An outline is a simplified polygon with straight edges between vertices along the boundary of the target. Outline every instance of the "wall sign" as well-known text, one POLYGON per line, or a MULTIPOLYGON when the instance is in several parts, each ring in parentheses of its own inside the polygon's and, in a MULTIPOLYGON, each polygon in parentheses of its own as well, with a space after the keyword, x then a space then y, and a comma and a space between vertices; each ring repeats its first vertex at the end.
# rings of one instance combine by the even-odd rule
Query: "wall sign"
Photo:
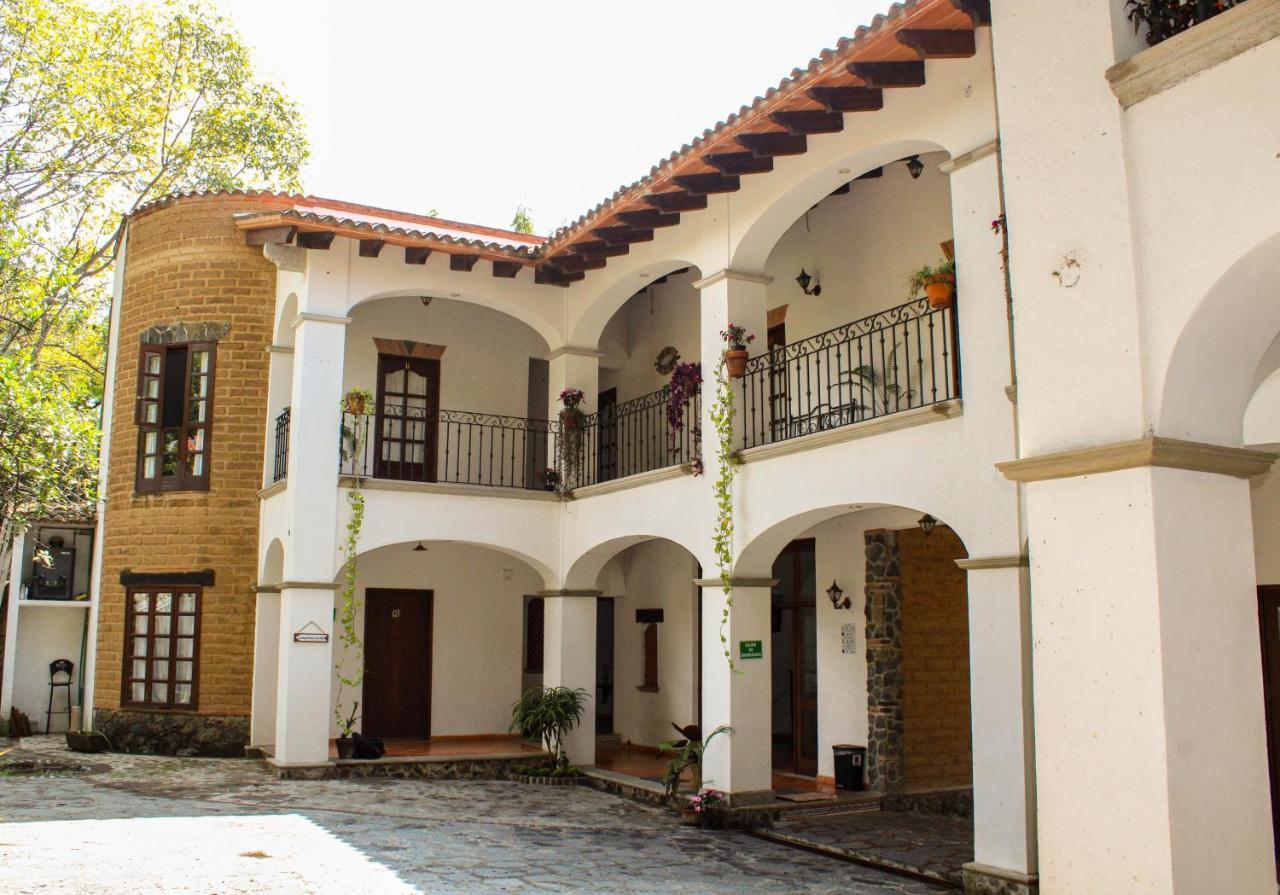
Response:
POLYGON ((739 641, 739 660, 758 659, 763 659, 763 642, 760 640, 739 641))
POLYGON ((856 654, 856 624, 845 624, 841 626, 841 648, 842 654, 849 655, 856 654))
POLYGON ((293 641, 297 643, 329 643, 329 634, 321 629, 315 622, 309 622, 298 631, 293 634, 293 641))

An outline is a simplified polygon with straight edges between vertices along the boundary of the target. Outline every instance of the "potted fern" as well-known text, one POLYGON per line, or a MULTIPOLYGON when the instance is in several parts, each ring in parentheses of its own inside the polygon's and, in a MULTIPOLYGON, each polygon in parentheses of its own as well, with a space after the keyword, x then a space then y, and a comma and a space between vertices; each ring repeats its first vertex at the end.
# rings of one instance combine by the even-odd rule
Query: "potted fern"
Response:
POLYGON ((510 730, 518 731, 525 737, 539 740, 552 757, 552 766, 549 772, 563 776, 571 767, 563 745, 565 737, 580 723, 586 708, 587 692, 579 688, 557 687, 533 687, 526 691, 513 706, 510 730))
POLYGON ((955 292, 955 261, 945 260, 934 266, 924 266, 912 273, 908 281, 911 297, 915 298, 922 290, 926 294, 930 307, 936 310, 951 307, 955 292))

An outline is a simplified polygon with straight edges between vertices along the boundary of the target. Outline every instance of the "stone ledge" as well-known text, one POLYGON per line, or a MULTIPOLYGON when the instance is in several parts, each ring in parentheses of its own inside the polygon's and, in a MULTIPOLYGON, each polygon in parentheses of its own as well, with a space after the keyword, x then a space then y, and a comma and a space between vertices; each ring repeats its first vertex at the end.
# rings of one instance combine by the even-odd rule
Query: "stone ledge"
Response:
POLYGON ((601 483, 575 488, 568 492, 569 499, 580 499, 602 495, 693 474, 694 466, 691 462, 627 476, 601 483))
POLYGON ((821 447, 831 444, 863 438, 934 422, 962 416, 962 399, 950 399, 944 401, 798 437, 742 450, 735 455, 744 463, 749 463, 821 447))
POLYGON ((997 469, 1012 481, 1024 483, 1066 478, 1148 467, 1170 468, 1247 478, 1267 472, 1277 458, 1276 454, 1264 451, 1151 436, 1136 440, 1024 458, 995 464, 997 469))
POLYGON ((1105 74, 1122 106, 1126 109, 1253 48, 1280 36, 1280 0, 1249 0, 1133 56, 1111 67, 1105 74))
MULTIPOLYGON (((390 491, 475 497, 559 502, 563 499, 558 493, 530 489, 449 483, 416 482, 360 477, 361 488, 366 492, 379 491, 390 491)), ((339 477, 339 487, 349 487, 355 480, 354 476, 344 474, 339 477)))
POLYGON ((966 895, 1038 895, 1038 877, 1033 874, 1027 874, 974 862, 963 865, 964 889, 966 895))

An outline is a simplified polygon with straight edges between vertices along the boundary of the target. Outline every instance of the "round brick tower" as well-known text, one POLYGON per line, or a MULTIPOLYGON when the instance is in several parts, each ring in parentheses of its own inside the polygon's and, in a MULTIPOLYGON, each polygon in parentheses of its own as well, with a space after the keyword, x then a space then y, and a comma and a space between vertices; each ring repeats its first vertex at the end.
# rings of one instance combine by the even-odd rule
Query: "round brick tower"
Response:
POLYGON ((249 737, 258 520, 268 380, 268 346, 272 339, 276 270, 233 224, 236 213, 265 210, 281 201, 273 196, 226 194, 172 198, 142 210, 129 221, 123 263, 123 294, 117 308, 119 335, 110 364, 115 386, 109 432, 93 703, 94 727, 106 733, 118 750, 167 754, 241 755, 249 737))

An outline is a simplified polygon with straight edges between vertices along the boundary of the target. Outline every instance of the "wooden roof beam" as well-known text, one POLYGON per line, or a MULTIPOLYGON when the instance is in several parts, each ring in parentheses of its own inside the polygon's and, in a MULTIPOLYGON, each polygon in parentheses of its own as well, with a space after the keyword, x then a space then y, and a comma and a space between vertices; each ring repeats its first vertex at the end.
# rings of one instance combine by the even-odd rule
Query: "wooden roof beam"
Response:
POLYGON ((786 156, 803 154, 807 149, 807 138, 802 135, 778 132, 767 132, 765 133, 749 133, 739 134, 735 138, 738 143, 758 157, 767 157, 786 156))
POLYGON ((492 275, 497 278, 515 278, 524 265, 520 262, 512 261, 492 261, 492 275))
POLYGON ((680 223, 680 217, 678 213, 665 213, 655 210, 641 210, 637 211, 620 211, 617 216, 627 224, 638 229, 650 229, 674 226, 680 223))
POLYGON ((671 179, 692 194, 711 194, 732 192, 740 189, 740 181, 737 176, 725 175, 715 173, 675 175, 671 179))
POLYGON ((297 242, 298 246, 309 249, 326 250, 330 247, 335 237, 334 232, 322 231, 310 231, 297 234, 297 242))
POLYGON ((562 272, 548 265, 544 265, 535 268, 534 278, 536 284, 545 284, 566 287, 571 283, 585 279, 585 272, 562 272))
POLYGON ((629 226, 599 227, 591 231, 605 242, 612 245, 627 244, 652 241, 654 237, 653 229, 636 229, 629 226))
POLYGON ((738 152, 736 153, 726 153, 710 154, 704 157, 705 162, 726 175, 736 175, 766 173, 773 170, 773 160, 769 157, 760 157, 751 152, 738 152))
POLYGON ((708 203, 706 196, 683 191, 668 192, 644 195, 644 201, 664 212, 683 212, 701 210, 706 208, 708 203))
POLYGON ((572 245, 573 249, 585 257, 614 257, 626 255, 630 251, 629 246, 624 244, 612 245, 602 241, 585 241, 572 245))
POLYGON ((812 110, 792 110, 772 113, 769 117, 776 123, 784 127, 790 134, 803 135, 841 132, 843 128, 843 117, 841 113, 812 110))
POLYGON ((247 246, 281 245, 290 243, 294 238, 296 231, 296 227, 285 225, 279 226, 262 228, 245 231, 245 238, 247 246))
POLYGON ((969 58, 976 54, 976 43, 974 30, 938 30, 904 29, 895 33, 899 42, 914 50, 924 59, 969 58))
POLYGON ((969 15, 975 27, 990 25, 992 21, 990 0, 951 0, 952 6, 969 15))
POLYGON ((452 271, 467 272, 471 271, 479 259, 479 255, 469 254, 449 254, 450 268, 452 271))
POLYGON ((410 246, 405 248, 405 264, 424 265, 431 252, 431 248, 423 247, 410 246))
POLYGON ((359 256, 364 257, 377 258, 385 244, 385 241, 381 239, 361 239, 359 242, 359 256))
POLYGON ((848 65, 847 70, 864 81, 868 87, 883 88, 902 88, 923 86, 926 82, 924 61, 906 61, 904 62, 855 62, 848 65))
POLYGON ((568 273, 602 269, 606 266, 607 260, 603 257, 587 257, 571 254, 556 257, 550 261, 559 271, 568 273))
POLYGON ((807 92, 810 97, 823 105, 828 112, 836 113, 851 112, 878 111, 883 108, 883 91, 877 88, 859 87, 820 87, 811 88, 807 92))

